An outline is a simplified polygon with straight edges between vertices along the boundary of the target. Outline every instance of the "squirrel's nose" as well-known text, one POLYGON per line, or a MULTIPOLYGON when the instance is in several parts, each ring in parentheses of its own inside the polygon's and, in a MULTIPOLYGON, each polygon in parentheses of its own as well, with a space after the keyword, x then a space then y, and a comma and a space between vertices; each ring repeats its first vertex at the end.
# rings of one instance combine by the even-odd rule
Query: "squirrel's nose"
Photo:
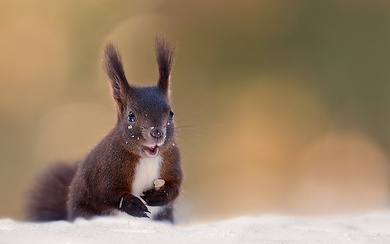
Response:
POLYGON ((150 133, 152 137, 156 139, 160 139, 163 135, 163 133, 161 129, 157 128, 152 128, 154 129, 151 129, 150 133))

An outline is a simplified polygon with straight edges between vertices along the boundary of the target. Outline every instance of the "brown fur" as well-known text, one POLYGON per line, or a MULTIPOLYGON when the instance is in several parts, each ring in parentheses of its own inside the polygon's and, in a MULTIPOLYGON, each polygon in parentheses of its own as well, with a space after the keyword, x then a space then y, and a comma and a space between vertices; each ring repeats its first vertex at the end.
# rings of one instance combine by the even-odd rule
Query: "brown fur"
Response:
POLYGON ((29 220, 38 221, 46 221, 64 219, 71 221, 78 217, 90 218, 94 216, 105 215, 110 215, 117 210, 123 211, 135 217, 147 217, 147 206, 164 206, 164 210, 155 216, 155 220, 165 220, 173 222, 173 203, 179 194, 182 178, 182 174, 179 150, 175 144, 173 116, 168 95, 170 73, 173 63, 173 50, 163 38, 156 38, 156 52, 159 71, 159 80, 155 86, 145 87, 136 87, 128 84, 124 72, 120 56, 112 44, 107 44, 105 51, 105 67, 111 84, 114 100, 117 105, 117 123, 110 133, 89 153, 78 168, 66 168, 63 164, 45 174, 39 182, 40 187, 33 189, 30 195, 31 204, 27 207, 27 216, 29 220), (158 150, 163 162, 160 169, 160 177, 165 180, 165 185, 158 189, 148 189, 141 198, 148 204, 143 204, 140 199, 132 195, 132 185, 137 164, 141 158, 153 154, 154 150, 158 150), (42 209, 52 209, 47 215, 42 209), (134 115, 134 121, 129 120, 130 114, 134 115), (122 208, 118 207, 123 197, 122 208), (49 194, 54 191, 59 194, 49 194), (157 149, 151 145, 158 145, 157 149))
POLYGON ((70 165, 63 162, 59 162, 52 165, 44 172, 40 175, 28 194, 25 212, 27 219, 37 222, 56 220, 63 220, 67 218, 67 208, 66 204, 67 200, 68 189, 77 169, 77 164, 73 165, 70 165))

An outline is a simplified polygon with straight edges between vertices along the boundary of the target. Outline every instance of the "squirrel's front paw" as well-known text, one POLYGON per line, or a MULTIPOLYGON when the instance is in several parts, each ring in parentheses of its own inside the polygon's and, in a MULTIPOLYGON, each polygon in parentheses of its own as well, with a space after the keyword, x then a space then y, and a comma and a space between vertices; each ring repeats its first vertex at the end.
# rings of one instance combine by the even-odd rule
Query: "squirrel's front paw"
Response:
POLYGON ((154 188, 147 191, 143 192, 144 195, 140 197, 146 202, 147 205, 152 206, 161 206, 167 204, 170 200, 169 192, 168 192, 167 188, 163 186, 164 187, 158 188, 154 188))
POLYGON ((137 217, 145 217, 149 218, 149 216, 145 213, 150 213, 148 209, 142 201, 138 198, 133 195, 129 195, 131 196, 122 197, 120 201, 119 208, 121 210, 132 216, 137 217))

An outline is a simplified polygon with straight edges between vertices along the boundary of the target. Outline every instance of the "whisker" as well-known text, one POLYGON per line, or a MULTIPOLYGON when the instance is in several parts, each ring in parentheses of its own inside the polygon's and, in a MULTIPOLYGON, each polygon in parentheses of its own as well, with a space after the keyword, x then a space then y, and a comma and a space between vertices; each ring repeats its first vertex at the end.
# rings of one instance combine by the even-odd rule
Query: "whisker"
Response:
MULTIPOLYGON (((184 132, 188 132, 195 136, 197 136, 203 138, 206 136, 195 131, 189 130, 184 130, 184 132)), ((179 132, 183 131, 179 129, 179 132)))
POLYGON ((191 144, 192 147, 199 147, 199 144, 195 143, 188 139, 181 136, 176 136, 178 139, 190 144, 191 144))

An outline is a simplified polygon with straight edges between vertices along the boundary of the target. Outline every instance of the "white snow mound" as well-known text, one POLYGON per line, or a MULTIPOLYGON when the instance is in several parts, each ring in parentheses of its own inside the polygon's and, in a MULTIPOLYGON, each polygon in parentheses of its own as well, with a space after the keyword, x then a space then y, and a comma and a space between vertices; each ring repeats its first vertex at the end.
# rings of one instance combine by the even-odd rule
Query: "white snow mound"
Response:
POLYGON ((390 243, 390 211, 350 216, 318 218, 289 217, 277 215, 265 215, 249 217, 242 217, 213 223, 187 226, 179 225, 173 226, 169 224, 153 222, 145 219, 103 217, 88 221, 84 220, 78 220, 73 223, 62 221, 41 224, 17 222, 9 219, 0 219, 0 243, 67 243, 72 244, 83 243, 91 243, 95 244, 104 243, 289 243, 293 242, 306 243, 390 243))

